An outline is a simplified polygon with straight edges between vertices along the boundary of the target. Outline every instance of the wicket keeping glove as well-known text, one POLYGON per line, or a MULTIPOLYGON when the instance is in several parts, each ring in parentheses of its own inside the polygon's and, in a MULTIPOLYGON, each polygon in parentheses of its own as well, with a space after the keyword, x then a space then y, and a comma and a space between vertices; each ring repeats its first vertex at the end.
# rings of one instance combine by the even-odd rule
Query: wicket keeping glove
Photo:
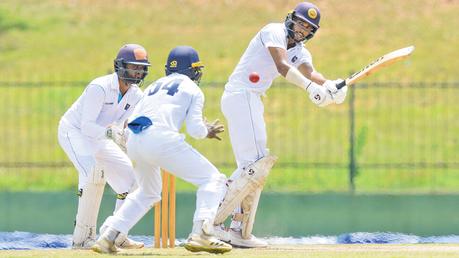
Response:
POLYGON ((125 152, 127 151, 126 144, 127 140, 126 138, 126 134, 124 129, 118 126, 114 125, 109 125, 106 130, 106 134, 105 134, 107 138, 112 140, 125 152))
POLYGON ((207 128, 208 132, 207 136, 206 137, 211 139, 214 138, 218 140, 222 140, 221 139, 217 134, 224 132, 224 126, 221 124, 220 124, 218 119, 211 123, 207 122, 207 119, 204 119, 204 122, 207 128))

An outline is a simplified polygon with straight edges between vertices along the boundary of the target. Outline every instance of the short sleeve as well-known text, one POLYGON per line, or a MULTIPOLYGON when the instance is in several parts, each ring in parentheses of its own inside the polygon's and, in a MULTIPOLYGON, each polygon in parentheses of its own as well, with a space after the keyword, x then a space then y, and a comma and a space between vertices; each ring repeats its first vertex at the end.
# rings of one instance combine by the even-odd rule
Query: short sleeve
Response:
POLYGON ((272 47, 276 47, 284 49, 286 49, 287 44, 287 40, 286 33, 283 27, 279 26, 275 26, 275 24, 269 24, 263 28, 259 33, 259 36, 262 43, 265 48, 272 47))

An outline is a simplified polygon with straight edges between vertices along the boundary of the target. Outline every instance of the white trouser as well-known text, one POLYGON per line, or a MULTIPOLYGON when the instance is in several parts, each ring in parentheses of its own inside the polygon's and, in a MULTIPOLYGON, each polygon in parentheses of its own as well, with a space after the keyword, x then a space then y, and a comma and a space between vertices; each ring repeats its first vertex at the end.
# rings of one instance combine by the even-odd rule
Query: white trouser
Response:
POLYGON ((165 131, 152 126, 139 134, 131 134, 127 144, 128 154, 135 165, 134 169, 138 184, 138 188, 133 193, 128 195, 124 204, 114 215, 107 218, 104 224, 124 234, 128 234, 128 232, 146 213, 156 202, 160 201, 162 184, 160 170, 162 168, 174 175, 198 187, 197 193, 196 206, 193 222, 208 219, 213 222, 220 201, 226 192, 226 177, 218 171, 216 167, 190 145, 184 141, 184 137, 175 132, 165 131))
POLYGON ((130 191, 135 184, 135 178, 131 161, 125 153, 112 141, 108 139, 92 140, 88 137, 82 134, 79 130, 68 128, 64 125, 60 123, 58 130, 58 137, 59 143, 79 173, 79 181, 78 186, 81 190, 90 180, 91 174, 96 164, 104 170, 104 176, 107 182, 117 194, 121 194, 130 191))
POLYGON ((108 139, 96 140, 92 140, 77 130, 60 123, 58 130, 58 139, 61 146, 78 171, 79 175, 79 180, 78 184, 79 192, 78 209, 75 221, 75 227, 72 240, 74 248, 86 248, 90 247, 95 239, 98 214, 106 181, 117 194, 118 199, 116 203, 115 210, 119 208, 124 200, 120 199, 135 186, 135 179, 132 164, 127 156, 115 143, 108 139))
MULTIPOLYGON (((267 138, 266 127, 264 119, 264 107, 261 98, 261 94, 249 90, 231 91, 225 90, 221 100, 221 109, 227 121, 230 139, 237 164, 237 168, 232 174, 230 178, 234 180, 240 176, 242 168, 252 163, 260 158, 268 155, 269 151, 267 148, 267 138)), ((232 221, 231 228, 240 228, 242 224, 238 221, 232 221)), ((240 206, 234 212, 241 213, 240 206)))
POLYGON ((266 126, 263 115, 264 115, 264 107, 262 102, 260 93, 252 92, 248 90, 243 90, 235 92, 232 92, 225 90, 221 100, 221 109, 227 121, 230 139, 238 168, 244 167, 262 157, 268 155, 266 126))

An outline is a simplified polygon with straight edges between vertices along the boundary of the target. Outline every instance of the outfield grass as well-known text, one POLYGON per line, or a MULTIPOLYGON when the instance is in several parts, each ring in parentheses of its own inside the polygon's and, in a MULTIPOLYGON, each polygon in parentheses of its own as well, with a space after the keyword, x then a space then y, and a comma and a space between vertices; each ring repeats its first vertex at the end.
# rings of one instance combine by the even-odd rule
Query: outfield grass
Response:
MULTIPOLYGON (((235 249, 228 253, 219 256, 228 258, 232 257, 263 258, 274 258, 283 257, 287 258, 310 257, 358 258, 384 258, 395 257, 402 258, 407 257, 411 258, 422 257, 429 257, 433 258, 442 257, 459 257, 459 246, 450 244, 429 244, 401 245, 387 244, 383 245, 371 244, 354 244, 352 245, 302 245, 280 246, 274 246, 264 249, 235 249)), ((70 258, 77 257, 114 257, 111 255, 102 255, 89 251, 61 250, 51 250, 13 251, 0 251, 1 257, 39 257, 43 258, 66 257, 70 258)), ((125 250, 117 256, 142 257, 173 257, 196 256, 203 258, 206 257, 216 257, 215 254, 200 253, 194 254, 187 251, 181 247, 173 249, 147 249, 131 251, 125 250)))
MULTIPOLYGON (((283 21, 286 15, 299 1, 283 1, 212 1, 208 0, 192 1, 125 1, 101 0, 96 2, 88 0, 70 1, 46 0, 39 1, 15 0, 2 0, 0 4, 0 52, 0 78, 7 81, 54 80, 88 80, 112 69, 112 61, 119 47, 126 42, 138 42, 148 48, 152 65, 151 80, 163 74, 163 66, 169 50, 176 45, 185 44, 192 45, 199 50, 206 65, 204 81, 225 81, 233 69, 251 38, 266 23, 283 21)), ((421 81, 457 80, 458 55, 459 35, 459 21, 456 17, 459 7, 458 1, 438 0, 395 0, 377 1, 355 0, 314 1, 322 11, 321 27, 315 38, 307 44, 314 57, 316 67, 325 74, 333 78, 346 75, 352 70, 359 69, 373 59, 391 50, 414 44, 417 48, 410 61, 373 76, 370 80, 421 81)))

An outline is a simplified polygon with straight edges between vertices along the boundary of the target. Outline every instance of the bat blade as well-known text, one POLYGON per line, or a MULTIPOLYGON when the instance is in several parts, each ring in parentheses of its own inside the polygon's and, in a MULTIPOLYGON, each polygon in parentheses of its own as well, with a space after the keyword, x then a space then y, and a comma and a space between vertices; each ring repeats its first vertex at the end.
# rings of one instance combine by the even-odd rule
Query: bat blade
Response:
POLYGON ((415 48, 414 46, 410 46, 404 48, 393 51, 382 56, 372 62, 366 66, 361 70, 353 74, 349 77, 343 82, 337 85, 338 90, 346 85, 351 85, 375 72, 383 67, 387 66, 404 59, 411 55, 415 48))

